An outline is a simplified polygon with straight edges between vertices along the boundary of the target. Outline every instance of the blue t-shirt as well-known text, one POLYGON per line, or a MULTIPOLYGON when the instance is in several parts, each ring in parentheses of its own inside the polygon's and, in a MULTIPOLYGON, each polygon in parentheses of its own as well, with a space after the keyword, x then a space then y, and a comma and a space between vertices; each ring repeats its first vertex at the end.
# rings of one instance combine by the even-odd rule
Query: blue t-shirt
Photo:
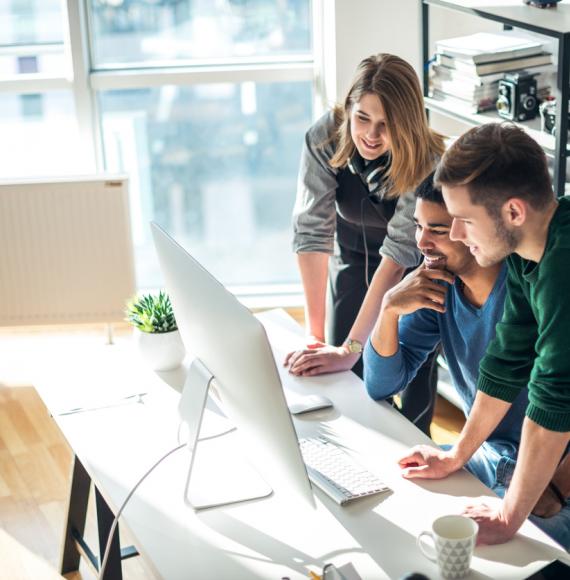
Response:
MULTIPOLYGON (((376 352, 369 339, 364 350, 364 380, 369 395, 376 400, 384 399, 403 390, 411 381, 431 352, 441 343, 453 385, 461 399, 465 416, 469 414, 476 395, 480 361, 484 355, 488 344, 495 337, 495 325, 501 320, 506 293, 506 281, 507 267, 503 265, 492 290, 485 303, 479 308, 472 305, 463 295, 461 282, 458 277, 453 285, 449 285, 446 297, 446 313, 439 313, 430 309, 421 309, 399 319, 399 349, 393 356, 383 357, 376 352)), ((499 425, 487 440, 485 446, 490 446, 501 455, 507 455, 515 460, 520 442, 522 425, 528 401, 527 389, 523 389, 499 425)))

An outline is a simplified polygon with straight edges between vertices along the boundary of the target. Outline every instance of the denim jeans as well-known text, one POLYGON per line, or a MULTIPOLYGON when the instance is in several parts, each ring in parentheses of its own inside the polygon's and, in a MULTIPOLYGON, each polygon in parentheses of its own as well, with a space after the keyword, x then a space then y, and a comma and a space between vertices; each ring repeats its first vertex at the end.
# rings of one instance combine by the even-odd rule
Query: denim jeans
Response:
MULTIPOLYGON (((499 454, 492 446, 485 443, 474 455, 465 467, 469 471, 499 496, 503 498, 512 478, 517 462, 510 457, 499 454)), ((559 513, 549 518, 542 518, 534 515, 528 516, 530 520, 549 536, 561 545, 565 550, 570 551, 570 503, 567 499, 566 505, 559 513)))

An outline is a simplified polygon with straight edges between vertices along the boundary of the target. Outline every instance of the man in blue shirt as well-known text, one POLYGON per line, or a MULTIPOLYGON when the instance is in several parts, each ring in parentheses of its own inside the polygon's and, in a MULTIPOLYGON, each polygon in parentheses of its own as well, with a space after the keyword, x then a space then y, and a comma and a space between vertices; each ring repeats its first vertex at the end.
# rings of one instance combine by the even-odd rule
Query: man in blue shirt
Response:
MULTIPOLYGON (((418 188, 415 215, 417 244, 424 257, 424 263, 385 294, 379 318, 364 351, 364 375, 366 388, 373 399, 384 399, 403 390, 432 351, 441 343, 453 384, 461 399, 465 415, 469 415, 476 393, 480 359, 484 356, 488 343, 495 337, 495 325, 501 320, 506 292, 506 267, 503 262, 484 268, 479 265, 467 246, 449 239, 452 218, 447 211, 441 192, 433 187, 433 177, 429 176, 418 188)), ((528 401, 526 388, 519 395, 501 422, 465 467, 499 495, 503 496, 513 474, 521 437, 521 430, 528 401)), ((570 508, 563 507, 558 499, 548 487, 533 511, 532 521, 566 547, 570 547, 570 508)), ((415 455, 424 451, 424 446, 418 446, 399 462, 403 469, 422 469, 421 462, 415 467, 415 455)))

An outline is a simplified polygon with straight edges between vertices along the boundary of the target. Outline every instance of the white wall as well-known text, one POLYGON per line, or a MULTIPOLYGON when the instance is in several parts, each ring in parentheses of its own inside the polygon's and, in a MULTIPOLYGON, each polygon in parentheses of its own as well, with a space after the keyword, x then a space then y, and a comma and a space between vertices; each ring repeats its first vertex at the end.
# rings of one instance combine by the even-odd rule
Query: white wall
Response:
POLYGON ((420 49, 420 35, 419 2, 414 0, 323 0, 324 6, 324 48, 323 63, 325 71, 326 95, 329 103, 342 99, 348 88, 357 65, 364 58, 374 53, 389 52, 397 54, 411 63, 419 73, 420 49))
MULTIPOLYGON (((400 56, 412 64, 421 78, 421 6, 419 0, 323 0, 324 22, 323 26, 324 48, 323 63, 326 99, 329 104, 344 97, 358 62, 372 53, 387 52, 400 56)), ((434 40, 482 31, 501 30, 501 25, 479 18, 430 6, 430 40, 433 47, 434 40)), ((467 126, 432 113, 430 122, 434 128, 448 135, 456 135, 466 130, 467 126)))

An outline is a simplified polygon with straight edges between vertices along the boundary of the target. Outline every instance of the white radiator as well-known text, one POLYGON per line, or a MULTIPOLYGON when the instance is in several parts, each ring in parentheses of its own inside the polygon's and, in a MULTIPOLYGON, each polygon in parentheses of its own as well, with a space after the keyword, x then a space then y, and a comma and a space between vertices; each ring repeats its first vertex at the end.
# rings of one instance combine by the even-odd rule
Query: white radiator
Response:
POLYGON ((0 325, 5 326, 95 322, 113 322, 125 319, 123 312, 126 300, 135 292, 135 282, 128 199, 128 180, 123 177, 97 177, 65 179, 0 182, 0 325))

